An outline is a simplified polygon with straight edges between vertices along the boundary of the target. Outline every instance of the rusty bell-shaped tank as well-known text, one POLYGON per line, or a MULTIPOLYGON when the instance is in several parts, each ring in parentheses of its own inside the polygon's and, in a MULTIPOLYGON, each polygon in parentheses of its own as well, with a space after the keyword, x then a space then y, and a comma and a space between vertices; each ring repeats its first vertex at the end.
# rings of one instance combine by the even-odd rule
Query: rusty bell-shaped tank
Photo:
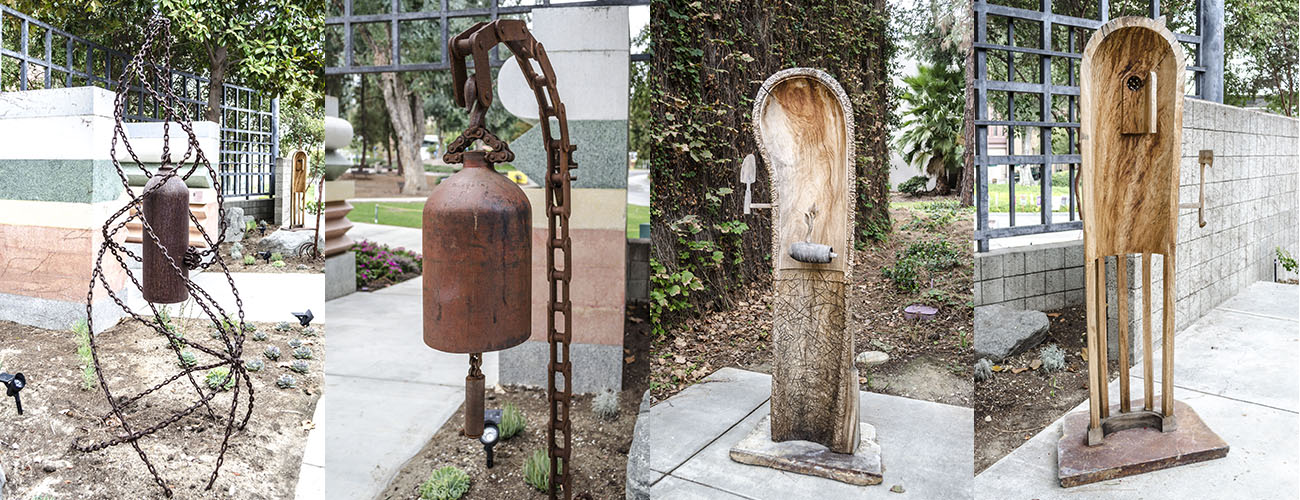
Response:
POLYGON ((175 171, 171 164, 164 164, 149 180, 145 186, 142 211, 143 220, 147 222, 158 242, 154 242, 145 231, 142 235, 143 259, 142 265, 143 281, 142 291, 145 299, 155 303, 177 303, 185 301, 189 296, 185 283, 188 277, 188 270, 183 261, 189 244, 189 190, 179 175, 167 175, 175 171), (158 246, 166 249, 166 257, 158 246))
POLYGON ((441 182, 428 197, 423 210, 423 261, 424 341, 431 348, 450 353, 478 353, 501 350, 521 344, 531 335, 531 211, 528 199, 519 187, 491 167, 483 152, 464 152, 464 168, 441 182))

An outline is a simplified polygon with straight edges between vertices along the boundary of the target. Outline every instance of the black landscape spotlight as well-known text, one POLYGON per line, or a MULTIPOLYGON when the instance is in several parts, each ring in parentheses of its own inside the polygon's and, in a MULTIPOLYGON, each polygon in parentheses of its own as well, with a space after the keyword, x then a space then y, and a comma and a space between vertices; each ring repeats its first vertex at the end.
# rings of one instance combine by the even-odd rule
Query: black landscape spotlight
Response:
POLYGON ((0 373, 0 383, 3 383, 6 387, 7 396, 13 397, 16 405, 18 414, 22 416, 23 412, 20 396, 20 391, 26 386, 26 380, 23 374, 20 372, 15 374, 4 373, 0 373))
POLYGON ((498 443, 500 438, 499 425, 502 415, 502 410, 499 409, 485 410, 484 427, 479 439, 484 446, 486 457, 486 464, 487 468, 492 468, 494 464, 493 456, 493 447, 498 443))
POLYGON ((292 312, 291 314, 295 316, 299 321, 301 326, 309 326, 311 322, 314 318, 313 312, 309 309, 304 312, 292 312))

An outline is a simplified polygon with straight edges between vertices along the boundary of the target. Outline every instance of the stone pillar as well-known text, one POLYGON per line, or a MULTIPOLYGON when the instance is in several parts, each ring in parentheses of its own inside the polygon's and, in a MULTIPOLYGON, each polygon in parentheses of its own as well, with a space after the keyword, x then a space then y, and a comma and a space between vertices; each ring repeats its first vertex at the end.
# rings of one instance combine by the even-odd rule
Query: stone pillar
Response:
MULTIPOLYGON (((544 45, 555 71, 560 96, 565 104, 572 143, 579 146, 575 154, 577 180, 572 185, 573 213, 570 219, 574 268, 571 295, 574 317, 570 356, 573 361, 572 389, 576 394, 622 388, 624 311, 626 299, 626 246, 627 116, 629 73, 628 7, 577 7, 534 10, 532 33, 544 45)), ((546 332, 547 272, 544 248, 547 244, 544 191, 541 187, 524 188, 533 206, 533 250, 532 337, 522 345, 500 352, 500 383, 545 386, 549 353, 546 332)), ((498 75, 500 100, 508 111, 527 121, 537 122, 538 110, 534 94, 528 88, 516 63, 507 61, 498 75)), ((516 158, 512 164, 535 182, 543 178, 546 162, 540 129, 534 127, 510 144, 516 158)))
POLYGON ((326 301, 356 292, 356 265, 355 254, 351 249, 354 241, 346 235, 353 225, 345 216, 354 208, 346 200, 355 196, 355 182, 351 180, 337 180, 350 166, 350 161, 338 153, 338 149, 348 147, 353 137, 352 125, 338 116, 337 97, 326 96, 325 136, 325 167, 323 228, 327 279, 326 288, 326 301))
MULTIPOLYGON (((205 167, 200 166, 185 182, 190 192, 190 210, 210 237, 215 240, 219 235, 220 224, 218 205, 220 194, 214 188, 213 180, 205 167)), ((164 124, 160 122, 123 124, 130 139, 132 151, 152 171, 156 171, 161 161, 163 144, 164 124)), ((214 169, 218 169, 220 156, 220 126, 215 122, 199 121, 192 123, 192 129, 196 134, 200 148, 214 169)), ((119 142, 117 149, 117 159, 127 173, 132 189, 143 190, 148 177, 142 169, 134 164, 134 159, 119 142)), ((187 134, 177 122, 168 124, 168 141, 170 154, 173 162, 179 162, 184 156, 189 143, 187 134)), ((127 243, 143 243, 143 225, 137 220, 128 223, 127 243)), ((190 226, 190 245, 202 248, 207 247, 197 227, 190 226)), ((179 167, 179 173, 184 174, 192 163, 193 155, 191 161, 179 167)))
MULTIPOLYGON (((109 152, 113 129, 113 92, 95 87, 69 88, 0 93, 0 190, 0 319, 48 329, 66 329, 85 317, 87 292, 102 239, 101 226, 126 200, 109 152)), ((108 297, 102 286, 95 291, 94 326, 96 333, 115 325, 123 313, 108 297)), ((115 293, 125 294, 125 275, 116 262, 103 266, 108 283, 115 293)))

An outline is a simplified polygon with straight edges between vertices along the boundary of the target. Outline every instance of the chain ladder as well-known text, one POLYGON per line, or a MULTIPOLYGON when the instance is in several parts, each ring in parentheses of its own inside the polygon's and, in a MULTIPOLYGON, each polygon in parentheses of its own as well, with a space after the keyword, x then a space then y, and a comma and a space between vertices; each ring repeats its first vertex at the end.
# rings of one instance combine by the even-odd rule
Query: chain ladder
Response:
POLYGON ((539 122, 547 155, 547 171, 544 179, 548 232, 547 251, 548 281, 547 326, 550 355, 547 390, 550 407, 550 419, 548 427, 548 452, 551 464, 550 499, 572 499, 571 433, 570 408, 572 399, 570 349, 572 326, 572 306, 570 300, 570 286, 572 257, 569 219, 571 212, 571 182, 577 178, 569 171, 577 167, 571 157, 577 146, 571 144, 564 105, 560 100, 554 72, 542 44, 531 35, 523 21, 500 19, 490 22, 481 22, 455 37, 450 44, 455 97, 458 103, 471 113, 471 124, 463 134, 450 144, 444 158, 447 163, 461 163, 462 154, 478 140, 491 147, 486 159, 491 162, 512 161, 513 155, 506 143, 488 131, 484 124, 484 117, 492 99, 489 51, 503 42, 514 55, 529 87, 534 92, 539 108, 539 122), (475 72, 467 75, 466 57, 473 57, 475 72), (552 118, 558 131, 558 138, 552 132, 552 118), (536 61, 541 73, 537 72, 529 61, 536 61))
MULTIPOLYGON (((168 254, 148 220, 143 218, 143 200, 164 184, 160 182, 136 195, 116 154, 119 138, 133 162, 150 177, 161 175, 166 179, 177 175, 183 180, 202 168, 210 177, 217 192, 221 191, 219 175, 204 155, 185 109, 179 110, 169 72, 171 39, 169 22, 158 15, 150 21, 142 47, 124 69, 118 84, 114 107, 115 127, 110 149, 112 161, 130 201, 109 217, 102 228, 102 242, 96 257, 86 301, 86 319, 92 358, 97 378, 112 411, 99 418, 104 426, 114 417, 122 432, 114 438, 98 442, 74 441, 73 448, 83 452, 92 452, 123 444, 131 445, 165 495, 171 497, 172 491, 138 441, 163 429, 202 408, 211 420, 218 421, 218 413, 210 404, 219 391, 203 389, 193 373, 226 366, 228 373, 219 386, 234 382, 230 409, 223 419, 224 431, 214 467, 205 488, 209 490, 214 486, 234 429, 244 429, 251 416, 254 399, 252 381, 241 360, 245 332, 243 303, 218 246, 224 241, 224 227, 215 243, 192 212, 187 215, 207 245, 206 251, 189 246, 179 260, 168 254), (144 287, 126 261, 141 262, 142 258, 115 240, 131 221, 140 221, 145 245, 155 245, 178 277, 182 275, 182 266, 189 270, 204 269, 215 264, 222 270, 234 296, 237 322, 225 320, 231 316, 206 292, 187 277, 184 282, 191 298, 216 327, 221 346, 214 348, 181 337, 161 320, 161 314, 155 303, 148 303, 152 319, 137 314, 114 289, 103 269, 106 255, 112 255, 136 291, 144 287), (135 395, 115 398, 104 373, 94 333, 93 308, 95 289, 101 285, 109 298, 132 319, 150 327, 165 338, 183 368, 181 372, 135 395), (130 84, 137 77, 142 89, 138 105, 143 108, 145 94, 163 110, 163 144, 161 160, 163 168, 151 173, 134 151, 124 128, 123 117, 129 104, 130 84), (148 426, 136 430, 123 411, 142 398, 159 390, 184 376, 199 396, 197 401, 148 426), (174 121, 189 136, 186 151, 179 161, 173 161, 170 149, 170 127, 174 121), (203 365, 185 366, 181 346, 191 347, 216 358, 216 362, 203 365), (242 418, 236 418, 242 388, 247 390, 247 408, 242 418), (163 82, 160 90, 152 82, 163 82)), ((223 199, 218 196, 218 216, 224 225, 225 213, 223 199)))

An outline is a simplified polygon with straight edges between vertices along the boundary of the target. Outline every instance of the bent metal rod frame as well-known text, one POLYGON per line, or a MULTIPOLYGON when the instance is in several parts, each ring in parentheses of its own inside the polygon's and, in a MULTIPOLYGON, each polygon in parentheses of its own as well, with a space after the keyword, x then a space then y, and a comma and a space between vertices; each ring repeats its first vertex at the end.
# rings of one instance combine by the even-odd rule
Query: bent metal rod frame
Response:
POLYGON ((515 56, 530 89, 534 91, 539 108, 539 121, 548 162, 545 180, 546 217, 548 221, 547 260, 548 271, 547 334, 550 353, 547 388, 551 414, 548 429, 548 449, 551 471, 549 498, 556 499, 562 489, 565 500, 573 497, 570 459, 571 425, 569 417, 571 398, 571 365, 569 354, 572 326, 572 305, 570 299, 570 285, 572 260, 569 221, 571 210, 571 181, 577 178, 569 171, 577 167, 571 156, 577 146, 571 144, 564 105, 560 100, 554 72, 542 44, 531 35, 523 21, 499 19, 494 21, 478 23, 454 38, 450 44, 455 98, 458 105, 465 107, 470 113, 470 126, 448 146, 444 159, 448 163, 462 163, 464 152, 479 139, 493 150, 485 154, 490 164, 512 161, 514 156, 505 142, 496 137, 486 128, 484 117, 491 104, 493 94, 490 67, 490 51, 499 44, 505 44, 515 56), (473 58, 475 72, 467 75, 466 57, 473 58), (558 137, 551 131, 553 118, 558 137))
MULTIPOLYGON (((143 201, 164 183, 136 194, 118 159, 117 146, 119 138, 134 163, 148 175, 180 176, 183 180, 202 169, 209 175, 217 192, 221 192, 221 177, 204 155, 190 122, 183 111, 167 76, 171 41, 169 23, 165 18, 155 17, 150 23, 141 49, 122 72, 114 105, 115 127, 111 147, 111 158, 130 201, 110 216, 102 229, 102 240, 90 281, 86 306, 86 319, 92 358, 99 384, 111 408, 110 412, 98 419, 105 430, 119 424, 121 428, 113 438, 102 441, 76 440, 72 446, 79 451, 92 452, 126 443, 133 447, 165 495, 171 497, 172 491, 139 443, 140 439, 163 429, 203 408, 208 418, 224 425, 220 449, 205 489, 213 488, 233 431, 245 428, 253 410, 253 386, 241 359, 244 336, 244 315, 241 298, 219 249, 224 240, 224 229, 215 242, 191 212, 188 219, 209 247, 201 251, 190 245, 183 256, 170 256, 150 223, 143 216, 143 201), (115 397, 103 369, 100 347, 93 332, 93 304, 96 286, 101 286, 113 302, 134 320, 150 327, 163 337, 182 368, 180 372, 136 395, 115 397), (142 316, 128 306, 123 295, 115 291, 103 267, 106 255, 112 256, 134 288, 141 292, 150 284, 141 282, 127 264, 127 258, 139 262, 143 259, 118 242, 119 235, 132 220, 142 225, 143 245, 155 245, 176 275, 181 276, 192 300, 206 315, 216 329, 219 345, 209 347, 175 332, 155 303, 148 303, 153 318, 142 316), (179 167, 150 173, 131 146, 122 122, 128 106, 129 84, 136 77, 151 99, 164 108, 162 163, 179 167), (127 410, 143 398, 158 391, 183 377, 187 378, 197 395, 198 401, 156 419, 146 427, 136 428, 127 410), (237 322, 227 320, 228 314, 208 293, 183 274, 181 265, 190 270, 206 268, 215 263, 222 270, 235 300, 237 322), (195 379, 194 373, 223 367, 229 371, 219 385, 233 388, 229 412, 221 416, 213 407, 213 400, 221 391, 206 389, 195 379), (174 121, 188 136, 187 150, 180 159, 174 161, 170 152, 169 129, 174 121), (215 362, 186 364, 181 347, 189 347, 215 358, 215 362), (242 389, 247 389, 247 409, 242 418, 236 418, 242 389), (160 87, 150 82, 164 82, 160 87)), ((224 220, 224 198, 218 196, 219 220, 224 220)))

